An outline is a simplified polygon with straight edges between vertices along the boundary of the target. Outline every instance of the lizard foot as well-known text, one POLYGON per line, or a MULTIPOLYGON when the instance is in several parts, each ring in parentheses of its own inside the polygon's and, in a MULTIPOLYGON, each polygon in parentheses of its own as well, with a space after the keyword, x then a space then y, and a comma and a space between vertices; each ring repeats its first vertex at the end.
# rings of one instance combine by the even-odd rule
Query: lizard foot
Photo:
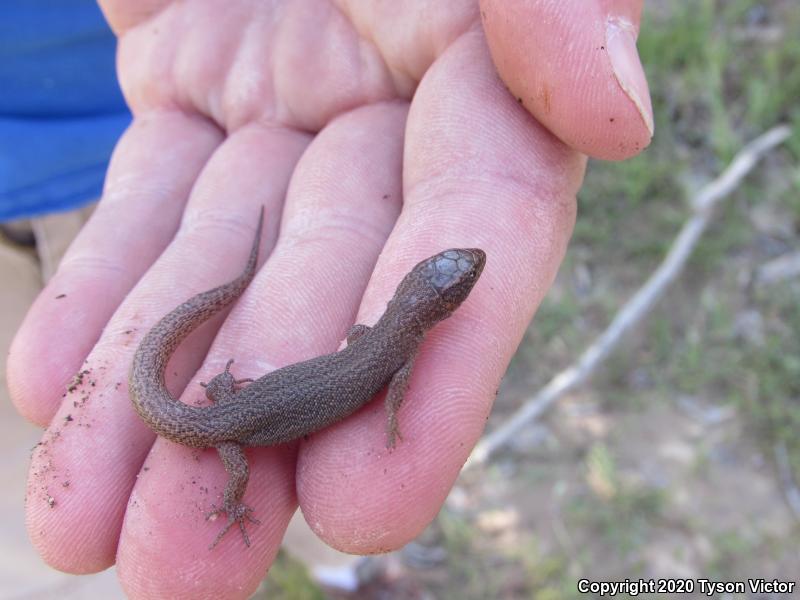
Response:
POLYGON ((232 507, 215 509, 206 515, 206 521, 222 513, 226 513, 227 517, 227 522, 223 528, 218 534, 213 542, 209 547, 209 550, 213 549, 230 529, 233 525, 238 523, 244 542, 248 548, 250 545, 250 540, 245 527, 245 521, 258 525, 260 521, 252 516, 253 509, 242 503, 238 503, 232 507))
POLYGON ((400 433, 397 420, 396 415, 393 413, 389 415, 387 426, 387 449, 395 449, 397 439, 402 441, 403 437, 400 433))

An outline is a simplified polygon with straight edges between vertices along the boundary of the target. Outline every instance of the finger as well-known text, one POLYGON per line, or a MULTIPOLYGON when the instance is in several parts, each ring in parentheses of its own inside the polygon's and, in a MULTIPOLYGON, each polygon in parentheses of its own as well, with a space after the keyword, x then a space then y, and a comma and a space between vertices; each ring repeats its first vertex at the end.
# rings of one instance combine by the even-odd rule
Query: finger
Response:
POLYGON ((289 521, 297 506, 294 486, 295 452, 287 448, 247 451, 251 473, 246 500, 259 524, 245 523, 252 546, 246 547, 237 526, 233 527, 212 550, 209 546, 226 521, 224 513, 217 518, 206 520, 206 515, 220 505, 226 474, 217 453, 212 450, 200 451, 159 440, 148 457, 131 497, 123 527, 117 559, 117 576, 129 598, 249 598, 262 580, 279 549, 289 521), (252 468, 256 460, 259 468, 252 468))
POLYGON ((220 139, 219 131, 202 120, 189 118, 179 112, 151 114, 135 120, 118 144, 109 167, 102 201, 67 252, 57 270, 30 309, 11 346, 7 365, 9 390, 16 408, 24 417, 41 426, 47 425, 61 402, 65 388, 76 374, 111 316, 122 300, 169 242, 177 228, 184 202, 199 172, 220 139), (153 148, 169 148, 169 152, 153 153, 153 148))
MULTIPOLYGON (((139 338, 159 318, 189 296, 234 277, 250 247, 259 207, 265 204, 268 222, 276 223, 291 170, 305 143, 306 136, 256 126, 238 131, 217 150, 201 174, 177 236, 114 314, 88 357, 82 381, 66 397, 33 456, 28 484, 27 520, 31 540, 48 563, 67 572, 89 572, 104 568, 113 562, 124 511, 136 475, 152 443, 153 435, 133 412, 127 393, 128 368, 139 338), (219 181, 227 181, 227 187, 220 187, 219 181)), ((169 389, 179 392, 200 363, 218 322, 202 327, 180 348, 166 375, 169 389)), ((113 230, 119 238, 136 234, 145 235, 146 227, 130 233, 125 222, 113 230)), ((276 235, 276 225, 266 228, 262 249, 267 252, 276 235)), ((181 204, 181 198, 172 198, 173 203, 181 204)))
POLYGON ((487 264, 469 299, 451 317, 428 333, 417 356, 405 401, 397 419, 403 439, 392 452, 386 449, 385 416, 381 403, 374 402, 352 417, 319 433, 301 447, 298 463, 298 498, 306 519, 319 536, 337 549, 360 554, 386 551, 400 547, 419 533, 433 519, 485 424, 496 389, 534 311, 556 275, 574 221, 575 196, 583 175, 586 160, 560 143, 514 102, 495 75, 486 53, 483 38, 478 32, 465 35, 434 65, 418 89, 408 119, 404 168, 405 205, 368 286, 357 322, 372 324, 381 315, 399 280, 417 261, 449 247, 482 247, 487 253, 487 264))
MULTIPOLYGON (((234 377, 257 377, 276 368, 335 350, 352 322, 367 280, 399 209, 405 104, 387 104, 361 108, 334 121, 316 137, 298 164, 286 200, 278 243, 269 259, 222 327, 197 380, 207 380, 222 371, 228 359, 235 358, 234 377)), ((181 593, 187 577, 210 597, 247 597, 263 577, 297 502, 293 494, 293 474, 274 471, 275 455, 295 454, 292 447, 249 450, 251 479, 243 499, 257 519, 270 518, 271 522, 248 527, 252 548, 246 548, 238 531, 229 531, 209 555, 208 546, 222 526, 221 522, 205 523, 202 517, 212 501, 218 503, 227 478, 214 452, 205 453, 203 464, 192 463, 191 452, 159 439, 148 462, 153 467, 135 488, 136 503, 130 507, 118 557, 118 573, 128 591, 147 586, 154 596, 171 597, 181 593), (197 486, 186 484, 189 472, 199 482, 197 486), (217 465, 211 472, 204 470, 206 460, 217 465), (172 554, 166 564, 161 557, 163 553, 172 554), (198 493, 198 486, 209 489, 209 493, 198 493), (289 485, 293 495, 286 494, 284 485, 289 485), (126 526, 136 518, 136 528, 126 526), (278 478, 288 475, 290 484, 278 478), (183 551, 174 553, 175 544, 183 551), (184 481, 183 487, 171 482, 184 481)), ((203 394, 201 387, 188 387, 184 400, 191 403, 203 394)))
POLYGON ((597 158, 617 160, 635 155, 648 145, 655 129, 648 87, 636 48, 642 5, 642 0, 544 0, 533 2, 529 0, 480 0, 482 20, 494 62, 501 77, 516 98, 542 123, 570 147, 597 158))

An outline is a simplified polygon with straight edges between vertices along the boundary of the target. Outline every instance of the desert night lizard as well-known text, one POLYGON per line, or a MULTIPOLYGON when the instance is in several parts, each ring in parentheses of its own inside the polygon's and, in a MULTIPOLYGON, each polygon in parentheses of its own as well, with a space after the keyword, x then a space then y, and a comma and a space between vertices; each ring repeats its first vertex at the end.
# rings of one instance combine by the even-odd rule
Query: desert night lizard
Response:
POLYGON ((171 395, 165 385, 165 370, 173 352, 191 331, 240 297, 255 274, 263 219, 263 208, 245 269, 235 280, 190 298, 162 318, 147 333, 136 350, 129 376, 129 391, 134 408, 147 425, 159 435, 185 446, 216 449, 228 474, 222 507, 208 516, 224 512, 228 520, 211 545, 211 549, 234 524, 238 524, 246 545, 250 545, 244 522, 258 523, 242 500, 250 474, 243 448, 249 446, 269 446, 294 440, 338 422, 360 408, 387 384, 387 447, 393 447, 398 433, 396 415, 404 396, 416 354, 426 331, 448 316, 466 299, 485 266, 485 253, 479 249, 448 249, 418 263, 403 279, 375 326, 355 325, 347 335, 347 346, 339 351, 283 367, 254 380, 236 380, 230 371, 231 359, 223 372, 204 385, 211 406, 200 407, 184 404, 171 395))

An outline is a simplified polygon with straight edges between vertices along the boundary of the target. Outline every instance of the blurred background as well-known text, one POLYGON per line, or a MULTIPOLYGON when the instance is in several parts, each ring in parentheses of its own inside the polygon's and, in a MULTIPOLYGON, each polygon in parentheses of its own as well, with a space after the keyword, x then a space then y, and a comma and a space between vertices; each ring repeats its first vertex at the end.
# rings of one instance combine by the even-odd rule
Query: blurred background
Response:
MULTIPOLYGON (((668 577, 739 581, 752 577, 796 580, 800 571, 800 518, 789 502, 800 478, 800 181, 800 11, 793 0, 689 0, 647 3, 638 47, 649 78, 657 131, 650 148, 624 163, 591 162, 582 192, 574 237, 556 282, 534 320, 504 380, 486 431, 492 431, 587 347, 660 262, 684 221, 692 215, 688 199, 703 185, 719 174, 744 143, 780 122, 791 124, 794 132, 786 143, 771 151, 721 207, 682 274, 643 323, 628 335, 585 387, 567 395, 490 462, 463 474, 434 524, 402 552, 373 560, 377 574, 357 594, 323 590, 303 563, 283 553, 256 597, 287 598, 578 598, 577 579, 611 580, 668 577)), ((86 580, 53 573, 35 555, 24 537, 22 499, 28 451, 38 438, 35 428, 23 425, 7 402, 2 402, 0 516, 2 555, 18 557, 7 569, 19 587, 0 587, 0 597, 44 597, 81 588, 86 580)), ((37 239, 52 239, 47 256, 24 244, 30 222, 15 222, 0 243, 1 357, 48 267, 79 228, 86 211, 34 220, 37 239)), ((102 574, 97 585, 115 595, 113 575, 102 574)))

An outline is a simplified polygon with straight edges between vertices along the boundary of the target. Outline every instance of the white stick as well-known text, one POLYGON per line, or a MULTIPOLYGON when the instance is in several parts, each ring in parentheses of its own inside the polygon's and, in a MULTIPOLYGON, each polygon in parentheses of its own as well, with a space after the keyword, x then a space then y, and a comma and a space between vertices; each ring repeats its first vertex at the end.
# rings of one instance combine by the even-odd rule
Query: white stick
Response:
POLYGON ((621 338, 647 314, 669 285, 678 276, 710 221, 713 210, 724 197, 731 193, 765 153, 787 139, 792 132, 788 125, 780 125, 769 130, 746 145, 734 158, 730 165, 720 176, 703 187, 691 201, 694 214, 683 226, 663 261, 646 282, 618 312, 608 327, 584 352, 574 364, 558 374, 534 396, 525 402, 508 420, 478 443, 465 465, 465 469, 485 462, 501 447, 537 418, 566 393, 585 382, 600 363, 604 361, 617 345, 621 338))
POLYGON ((758 284, 765 286, 771 285, 788 279, 800 276, 800 250, 794 252, 785 254, 762 265, 757 271, 756 276, 756 280, 758 284))

